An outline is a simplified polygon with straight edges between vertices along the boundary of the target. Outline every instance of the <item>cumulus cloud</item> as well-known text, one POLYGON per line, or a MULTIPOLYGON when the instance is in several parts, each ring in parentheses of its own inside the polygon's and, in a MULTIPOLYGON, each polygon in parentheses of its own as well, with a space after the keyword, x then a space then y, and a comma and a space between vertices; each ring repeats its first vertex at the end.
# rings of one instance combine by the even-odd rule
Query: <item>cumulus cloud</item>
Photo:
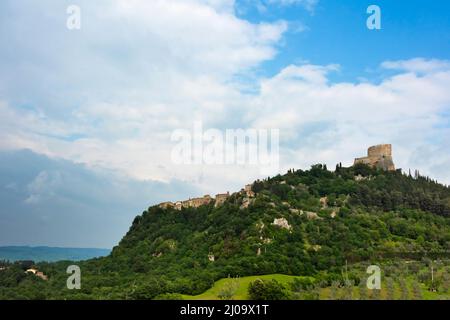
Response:
POLYGON ((449 95, 446 85, 450 80, 448 61, 419 59, 384 62, 381 67, 394 71, 380 83, 360 82, 331 82, 330 73, 339 72, 339 65, 290 65, 271 78, 257 79, 252 72, 265 61, 273 59, 288 25, 284 21, 254 24, 239 18, 233 13, 234 2, 224 0, 198 1, 194 0, 152 1, 81 1, 83 27, 78 33, 65 30, 65 5, 44 0, 46 13, 32 1, 27 7, 15 1, 2 1, 0 37, 4 41, 10 39, 10 46, 0 52, 1 113, 2 121, 0 148, 7 149, 28 148, 36 152, 85 164, 89 166, 119 170, 135 179, 149 179, 166 182, 177 179, 190 183, 209 193, 238 189, 247 181, 261 177, 257 166, 176 166, 170 158, 172 148, 171 133, 177 129, 192 129, 194 122, 202 121, 205 128, 279 128, 281 132, 281 170, 293 167, 305 167, 318 162, 326 162, 331 166, 340 161, 350 165, 353 158, 364 153, 367 145, 378 143, 393 143, 397 165, 404 168, 420 166, 424 172, 450 182, 450 177, 440 171, 448 157, 443 150, 448 143, 443 135, 449 107, 449 95), (426 145, 434 147, 429 162, 420 163, 420 152, 426 145), (249 92, 246 77, 251 77, 253 90, 249 92), (38 22, 30 25, 26 21, 38 22))
POLYGON ((416 58, 408 60, 400 61, 387 61, 382 63, 382 67, 386 69, 407 71, 419 73, 425 73, 441 71, 446 71, 450 69, 450 61, 433 59, 429 60, 422 58, 416 58))
MULTIPOLYGON (((365 146, 380 143, 393 143, 397 165, 405 169, 412 168, 421 168, 423 172, 439 178, 444 182, 450 182, 450 176, 438 170, 439 164, 447 163, 450 157, 445 151, 449 142, 448 127, 448 113, 450 109, 450 94, 446 88, 450 80, 450 70, 446 67, 446 61, 422 60, 420 70, 410 71, 402 71, 384 79, 380 84, 365 83, 329 82, 329 73, 339 69, 335 66, 289 66, 274 77, 262 81, 260 94, 255 100, 255 107, 260 111, 253 117, 255 126, 273 126, 281 128, 284 136, 286 162, 290 162, 293 167, 300 162, 304 167, 312 163, 324 161, 331 165, 341 161, 349 165, 354 157, 365 152, 365 146)), ((408 66, 415 65, 417 59, 410 61, 391 62, 390 65, 408 66)))
POLYGON ((313 10, 319 1, 317 0, 268 0, 266 1, 270 4, 276 4, 285 6, 296 5, 300 5, 304 6, 309 10, 313 10))

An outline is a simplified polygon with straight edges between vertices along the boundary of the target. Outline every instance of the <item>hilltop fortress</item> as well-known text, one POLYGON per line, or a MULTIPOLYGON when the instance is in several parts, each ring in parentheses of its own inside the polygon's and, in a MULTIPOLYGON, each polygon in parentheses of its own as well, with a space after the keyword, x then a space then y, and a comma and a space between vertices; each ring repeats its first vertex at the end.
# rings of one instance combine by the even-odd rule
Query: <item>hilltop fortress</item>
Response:
POLYGON ((392 156, 392 144, 383 144, 379 145, 373 146, 368 149, 368 154, 366 157, 356 158, 354 162, 355 165, 361 163, 366 164, 370 166, 375 168, 379 168, 388 171, 395 171, 395 167, 392 156))
MULTIPOLYGON (((361 163, 375 168, 379 168, 388 171, 395 171, 395 167, 392 156, 392 144, 383 144, 381 145, 371 146, 368 150, 368 155, 365 157, 356 158, 354 161, 354 165, 361 163)), ((221 206, 230 196, 230 192, 218 194, 213 199, 209 194, 199 198, 194 198, 182 201, 172 202, 164 202, 159 204, 158 206, 163 209, 169 209, 182 210, 182 208, 197 208, 204 205, 207 205, 213 202, 215 207, 221 206)), ((239 193, 244 196, 242 208, 248 207, 255 195, 255 193, 252 189, 253 185, 249 184, 244 187, 239 193)))

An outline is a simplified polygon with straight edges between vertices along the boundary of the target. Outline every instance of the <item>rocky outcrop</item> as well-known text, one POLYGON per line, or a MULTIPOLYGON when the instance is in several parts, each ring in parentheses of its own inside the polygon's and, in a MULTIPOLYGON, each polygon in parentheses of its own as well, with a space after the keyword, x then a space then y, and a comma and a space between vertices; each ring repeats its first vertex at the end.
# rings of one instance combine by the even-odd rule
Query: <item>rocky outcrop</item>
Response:
POLYGON ((274 222, 272 224, 280 227, 284 229, 290 230, 292 228, 289 224, 287 220, 284 218, 280 218, 278 219, 274 219, 274 222))

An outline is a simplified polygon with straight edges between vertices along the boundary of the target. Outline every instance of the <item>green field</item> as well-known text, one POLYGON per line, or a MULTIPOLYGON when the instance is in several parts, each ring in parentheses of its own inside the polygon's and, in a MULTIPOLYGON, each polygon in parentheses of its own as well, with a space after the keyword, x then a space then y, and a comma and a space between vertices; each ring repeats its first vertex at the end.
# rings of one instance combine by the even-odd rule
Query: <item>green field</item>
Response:
MULTIPOLYGON (((186 300, 219 300, 218 296, 221 290, 225 287, 232 281, 238 281, 238 288, 233 298, 235 300, 248 300, 248 287, 250 283, 258 279, 265 280, 270 280, 274 279, 288 288, 295 278, 306 278, 308 277, 297 276, 293 276, 278 274, 271 274, 269 275, 251 276, 234 279, 227 278, 216 281, 213 286, 202 294, 193 296, 189 295, 182 295, 182 298, 186 300)), ((421 285, 422 299, 425 300, 437 300, 448 299, 450 296, 428 291, 424 285, 421 285)), ((319 288, 319 296, 320 300, 326 300, 330 299, 331 291, 331 287, 319 288)), ((394 300, 401 300, 401 290, 397 282, 394 286, 394 300)), ((359 288, 355 286, 352 291, 352 299, 356 300, 360 299, 359 288)), ((409 299, 414 299, 414 296, 412 288, 412 279, 408 279, 407 283, 409 291, 409 299)), ((338 299, 345 299, 344 297, 345 293, 343 288, 338 288, 336 295, 338 299)), ((387 290, 383 286, 378 299, 387 299, 387 290)), ((367 299, 374 299, 369 291, 367 299)))
POLYGON ((218 294, 224 286, 231 281, 238 281, 239 285, 234 298, 236 300, 244 300, 248 299, 247 292, 248 287, 251 282, 257 280, 257 279, 268 280, 274 279, 286 286, 287 286, 296 278, 306 278, 299 276, 292 276, 277 274, 270 274, 272 275, 249 276, 235 279, 231 279, 227 278, 216 281, 213 287, 201 294, 196 296, 184 295, 182 297, 187 300, 219 300, 218 294))

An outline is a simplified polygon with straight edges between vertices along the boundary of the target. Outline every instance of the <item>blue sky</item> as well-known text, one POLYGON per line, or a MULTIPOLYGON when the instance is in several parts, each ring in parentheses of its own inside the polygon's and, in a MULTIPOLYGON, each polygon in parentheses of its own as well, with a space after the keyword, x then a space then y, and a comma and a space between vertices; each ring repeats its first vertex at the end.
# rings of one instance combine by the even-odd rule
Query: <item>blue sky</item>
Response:
POLYGON ((266 75, 276 74, 284 66, 304 60, 314 64, 323 64, 337 63, 341 65, 342 69, 336 80, 345 80, 354 81, 363 76, 371 77, 380 64, 387 59, 394 60, 404 60, 417 57, 441 59, 448 59, 450 48, 450 21, 449 17, 450 3, 444 0, 430 1, 417 0, 407 1, 398 1, 386 0, 374 1, 358 0, 328 1, 324 0, 317 3, 312 11, 305 10, 304 6, 300 5, 289 6, 269 5, 266 11, 262 11, 253 5, 253 1, 243 1, 244 7, 239 15, 243 18, 256 23, 263 21, 276 21, 283 19, 292 23, 293 27, 286 35, 282 48, 276 58, 263 64, 262 73, 266 75), (373 4, 379 5, 382 12, 382 31, 373 31, 366 28, 367 8, 373 4), (298 27, 305 29, 305 32, 295 32, 298 27))
POLYGON ((364 155, 368 146, 380 143, 393 143, 396 167, 416 169, 445 183, 450 184, 450 89, 450 5, 449 1, 329 0, 137 0, 59 1, 5 0, 0 3, 0 196, 0 245, 42 245, 84 247, 113 247, 129 227, 134 217, 151 204, 208 194, 238 190, 245 184, 263 176, 257 166, 227 165, 176 165, 171 158, 173 143, 171 136, 175 130, 192 130, 194 123, 201 121, 204 127, 222 131, 239 128, 276 129, 280 130, 280 172, 293 168, 306 168, 315 163, 351 165, 355 157, 364 155), (366 27, 367 7, 373 4, 380 6, 382 30, 370 30, 366 27), (66 8, 73 3, 81 8, 81 30, 68 30, 66 8))

